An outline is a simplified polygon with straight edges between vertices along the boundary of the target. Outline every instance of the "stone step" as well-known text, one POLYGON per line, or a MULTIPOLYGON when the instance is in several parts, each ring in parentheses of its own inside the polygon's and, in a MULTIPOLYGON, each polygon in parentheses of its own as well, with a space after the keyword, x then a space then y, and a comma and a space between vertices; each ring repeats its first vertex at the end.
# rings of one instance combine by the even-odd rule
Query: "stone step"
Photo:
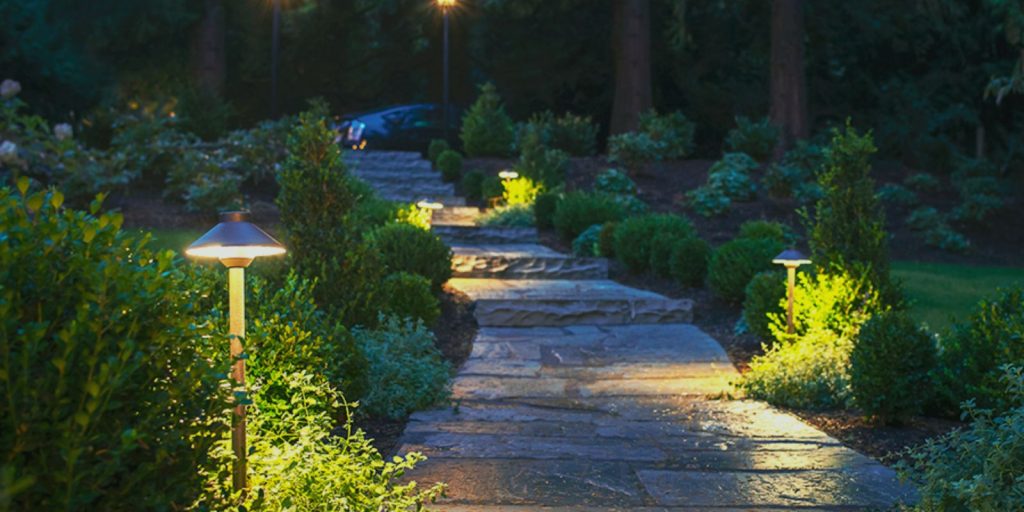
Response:
POLYGON ((608 275, 608 260, 601 258, 579 258, 559 253, 547 247, 536 244, 507 244, 501 245, 453 246, 453 276, 460 277, 519 279, 606 279, 608 275))
POLYGON ((423 195, 412 195, 405 193, 398 194, 388 193, 378 193, 379 197, 391 201, 407 204, 415 204, 422 200, 427 200, 441 203, 447 206, 465 206, 465 198, 460 196, 448 195, 433 195, 429 196, 423 195))
POLYGON ((426 198, 455 196, 454 185, 439 182, 427 184, 428 183, 419 184, 415 183, 403 184, 394 184, 384 183, 367 180, 370 185, 382 196, 390 196, 405 197, 411 201, 426 198))
POLYGON ((346 160, 418 160, 423 159, 423 155, 419 152, 413 151, 393 151, 368 150, 364 151, 343 151, 343 158, 346 160))
POLYGON ((355 162, 347 162, 347 168, 353 172, 384 175, 391 174, 422 174, 427 175, 440 176, 440 173, 432 169, 429 162, 423 161, 398 162, 376 161, 357 161, 355 162))
POLYGON ((532 243, 538 243, 538 237, 536 228, 510 227, 480 227, 460 225, 438 225, 431 228, 449 245, 511 244, 532 243))
POLYGON ((655 293, 631 288, 609 280, 549 280, 529 279, 511 280, 468 278, 453 278, 447 283, 470 296, 476 303, 475 316, 480 326, 546 326, 687 323, 692 321, 693 302, 688 299, 671 299, 655 293))
POLYGON ((477 221, 482 214, 481 210, 477 207, 473 206, 457 206, 445 204, 444 208, 432 211, 432 225, 459 226, 475 227, 477 221))
POLYGON ((350 170, 353 175, 368 181, 393 182, 401 183, 409 180, 443 182, 440 174, 433 171, 426 171, 414 169, 409 169, 393 168, 378 170, 370 170, 358 168, 350 170))

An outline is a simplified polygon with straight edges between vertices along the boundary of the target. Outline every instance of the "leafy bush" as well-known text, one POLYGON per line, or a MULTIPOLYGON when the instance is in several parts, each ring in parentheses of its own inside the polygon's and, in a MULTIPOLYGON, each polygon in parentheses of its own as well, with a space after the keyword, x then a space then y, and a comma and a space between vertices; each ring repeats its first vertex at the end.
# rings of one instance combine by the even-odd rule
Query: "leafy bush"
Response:
POLYGON ((779 341, 767 349, 764 355, 754 357, 749 364, 751 369, 741 377, 738 385, 749 397, 766 401, 771 404, 799 409, 823 410, 845 408, 850 401, 848 367, 852 342, 848 337, 838 336, 829 330, 813 330, 805 334, 779 341))
POLYGON ((1020 510, 1021 500, 1021 476, 1024 472, 1024 374, 1020 367, 1005 367, 1002 376, 1004 388, 1001 394, 1008 397, 1015 406, 1002 415, 981 409, 969 402, 963 405, 963 417, 970 420, 969 426, 929 440, 909 453, 910 462, 904 462, 898 465, 901 476, 917 484, 920 497, 920 510, 962 511, 973 510, 998 511, 1020 510))
POLYGON ((753 199, 756 194, 756 186, 749 175, 760 166, 749 156, 742 153, 728 153, 709 169, 707 183, 687 193, 688 202, 697 212, 705 216, 716 215, 727 211, 733 200, 744 201, 753 199))
POLYGON ((535 215, 532 207, 526 204, 518 204, 514 206, 505 206, 492 209, 484 215, 478 221, 480 225, 490 226, 531 227, 535 225, 535 215))
POLYGON ((485 178, 483 173, 479 171, 470 171, 463 174, 460 183, 461 190, 465 197, 473 199, 482 199, 483 183, 485 178))
POLYGON ((876 196, 883 202, 895 205, 908 207, 917 204, 920 200, 916 193, 898 184, 886 184, 881 187, 876 196))
POLYGON ((503 157, 508 155, 512 147, 515 135, 512 121, 505 112, 495 86, 491 83, 485 83, 480 88, 480 95, 463 118, 460 136, 466 154, 471 157, 481 157, 486 156, 503 157))
POLYGON ((343 319, 346 325, 371 324, 376 321, 379 308, 376 301, 378 285, 383 276, 382 267, 374 254, 361 239, 362 226, 355 225, 355 218, 352 214, 360 198, 357 183, 349 177, 334 138, 323 117, 315 109, 301 115, 289 138, 289 153, 278 179, 280 188, 277 200, 290 258, 299 274, 325 284, 314 289, 318 305, 343 319))
POLYGON ((226 371, 226 366, 211 367, 211 361, 227 342, 206 325, 195 325, 195 305, 199 297, 168 251, 155 255, 146 248, 148 238, 121 231, 121 214, 96 215, 101 206, 97 199, 88 213, 62 209, 63 197, 59 191, 28 193, 28 178, 18 179, 19 194, 0 187, 0 290, 0 321, 4 334, 0 343, 0 392, 4 397, 0 414, 11 427, 0 430, 5 491, 12 481, 21 489, 15 496, 3 495, 4 505, 14 510, 124 510, 186 508, 200 496, 204 472, 215 472, 219 461, 209 454, 215 441, 226 434, 228 398, 216 374, 226 371))
MULTIPOLYGON (((223 486, 224 476, 215 475, 210 485, 224 497, 219 502, 205 503, 206 508, 221 510, 241 508, 254 511, 303 510, 405 510, 418 509, 438 498, 444 489, 443 483, 422 490, 413 484, 401 484, 397 480, 425 458, 416 452, 388 459, 383 458, 361 431, 353 429, 352 420, 355 412, 346 404, 341 408, 344 398, 315 374, 300 371, 282 376, 280 382, 288 401, 267 399, 260 392, 263 382, 254 383, 254 404, 248 414, 249 480, 250 490, 242 507, 231 497, 231 491, 223 486), (347 418, 339 428, 341 435, 335 435, 335 417, 347 418)), ((225 442, 221 452, 227 452, 231 449, 225 442)))
POLYGON ((616 169, 607 169, 601 173, 595 178, 594 187, 595 191, 618 195, 635 195, 637 192, 637 187, 634 181, 625 174, 616 169))
POLYGON ((692 152, 695 125, 680 112, 658 115, 656 111, 652 110, 640 116, 640 131, 620 134, 609 137, 608 143, 610 159, 631 167, 647 162, 680 159, 692 152))
POLYGON ((528 132, 524 139, 520 141, 520 156, 515 167, 520 176, 532 179, 548 188, 554 188, 564 183, 565 177, 569 163, 569 155, 565 151, 549 148, 542 143, 540 135, 535 132, 528 132))
POLYGON ((908 177, 904 181, 904 185, 915 191, 924 193, 937 191, 940 187, 940 184, 938 180, 934 175, 927 173, 917 173, 908 177))
POLYGON ((553 220, 560 198, 559 194, 551 193, 540 193, 535 197, 533 210, 537 227, 542 228, 553 228, 553 220))
POLYGON ((961 204, 954 208, 951 216, 958 221, 967 221, 977 223, 982 223, 992 216, 992 215, 1005 207, 1006 203, 1004 199, 998 195, 989 193, 972 193, 961 190, 961 204))
MULTIPOLYGON (((794 292, 794 333, 798 336, 817 330, 829 331, 840 337, 854 339, 859 331, 861 326, 874 315, 888 310, 879 294, 863 276, 855 276, 835 268, 830 271, 820 271, 816 273, 798 272, 794 292)), ((769 314, 770 323, 769 328, 776 340, 788 338, 786 316, 769 314)))
POLYGON ((888 312, 873 317, 863 325, 855 339, 850 358, 850 384, 854 402, 866 415, 878 418, 886 423, 900 423, 909 417, 920 413, 924 404, 929 400, 928 392, 932 387, 931 372, 936 364, 936 349, 932 337, 917 325, 904 312, 888 312))
POLYGON ((687 204, 697 213, 705 217, 710 217, 723 214, 729 211, 732 203, 731 199, 721 190, 706 186, 702 186, 692 190, 686 194, 687 204))
POLYGON ((598 252, 600 256, 607 258, 611 258, 615 257, 614 248, 615 233, 619 224, 618 222, 606 222, 603 226, 598 238, 598 252))
POLYGON ((631 272, 638 273, 645 271, 649 268, 651 257, 651 245, 654 239, 663 237, 686 238, 695 236, 696 232, 689 220, 681 216, 668 214, 649 214, 641 216, 633 217, 623 220, 616 229, 614 250, 616 257, 626 265, 631 272))
POLYGON ((537 133, 541 143, 545 146, 563 151, 574 156, 586 156, 593 155, 596 151, 596 138, 600 127, 588 116, 578 116, 567 112, 562 117, 556 117, 549 110, 532 116, 524 129, 537 133))
POLYGON ((793 244, 795 236, 789 227, 779 222, 760 220, 745 221, 739 228, 738 238, 751 239, 767 239, 776 241, 783 244, 793 244))
POLYGON ((744 298, 745 289, 752 278, 758 273, 772 268, 772 259, 784 249, 784 244, 772 239, 744 239, 740 238, 726 243, 715 250, 711 258, 708 271, 708 283, 712 291, 722 299, 733 302, 741 302, 744 298))
POLYGON ((552 221, 555 229, 564 240, 571 241, 589 226, 596 224, 603 224, 610 221, 619 221, 627 216, 623 205, 616 201, 614 197, 607 194, 578 192, 572 192, 564 195, 558 203, 552 221))
POLYGON ((599 238, 603 226, 595 224, 589 227, 573 240, 572 245, 572 249, 573 255, 581 257, 594 257, 600 255, 599 246, 599 238))
POLYGON ((516 178, 503 180, 503 192, 502 197, 506 206, 532 206, 538 194, 543 190, 543 186, 535 182, 527 177, 521 176, 516 178))
POLYGON ((957 232, 946 224, 942 224, 925 232, 925 242, 927 245, 951 252, 965 252, 970 246, 970 242, 965 236, 957 232))
POLYGON ((181 128, 207 141, 213 141, 223 136, 226 132, 233 113, 230 104, 217 95, 194 88, 193 87, 181 94, 177 107, 178 124, 181 128))
POLYGON ((705 280, 712 251, 708 243, 694 236, 677 241, 670 255, 670 275, 679 283, 684 286, 696 288, 703 286, 705 280))
POLYGON ((662 146, 645 133, 628 132, 611 136, 608 140, 609 159, 622 164, 629 168, 634 168, 645 163, 662 160, 662 146))
POLYGON ((228 170, 221 155, 214 155, 192 150, 188 150, 172 165, 168 173, 164 193, 165 198, 185 202, 187 211, 210 213, 240 208, 242 201, 240 187, 242 180, 241 176, 228 170))
POLYGON ((647 213, 650 209, 648 205, 636 196, 626 195, 615 195, 615 201, 622 205, 627 215, 639 215, 647 213))
POLYGON ((443 152, 451 149, 449 143, 443 139, 434 139, 429 142, 427 153, 428 160, 434 165, 437 166, 439 157, 443 152))
POLYGON ((671 257, 677 243, 687 238, 692 238, 694 235, 687 236, 675 234, 668 234, 664 236, 656 236, 650 243, 649 253, 650 253, 648 266, 652 273, 657 276, 667 278, 671 277, 671 257))
POLYGON ((911 229, 921 231, 926 231, 937 228, 946 223, 943 217, 934 207, 920 207, 910 212, 905 222, 911 229))
POLYGON ((871 134, 860 135, 848 124, 844 130, 834 129, 823 172, 818 181, 826 194, 817 204, 808 230, 812 259, 823 269, 838 265, 854 273, 863 273, 869 276, 873 287, 892 300, 900 293, 890 283, 889 270, 888 235, 885 230, 885 215, 874 193, 874 182, 869 176, 871 168, 870 157, 876 151, 871 134))
POLYGON ((430 280, 432 288, 436 291, 451 277, 451 249, 433 233, 407 224, 391 223, 375 229, 367 236, 370 246, 380 254, 380 262, 388 273, 408 272, 420 275, 430 280))
POLYGON ((1024 366, 1024 289, 1017 287, 1001 292, 995 299, 981 301, 966 321, 958 322, 940 342, 941 364, 938 373, 940 385, 947 406, 955 411, 958 403, 973 399, 979 407, 1004 409, 1009 406, 1009 399, 1004 393, 1000 380, 1003 374, 999 367, 1006 365, 1024 366))
POLYGON ((495 201, 502 197, 504 190, 502 180, 495 176, 486 176, 481 185, 482 195, 481 199, 486 202, 495 201))
POLYGON ((730 130, 725 141, 727 151, 744 153, 752 157, 759 162, 765 162, 771 157, 779 137, 779 130, 768 117, 755 121, 743 116, 736 116, 736 127, 730 130))
POLYGON ((445 150, 437 157, 437 165, 441 172, 442 178, 445 182, 454 182, 460 179, 463 165, 463 158, 461 154, 453 150, 445 150))
POLYGON ((392 315, 403 318, 410 318, 421 321, 426 325, 433 325, 440 315, 440 302, 432 293, 430 280, 420 275, 406 272, 396 272, 385 277, 382 283, 382 296, 386 297, 386 302, 383 309, 384 314, 392 315))
POLYGON ((793 197, 803 204, 818 200, 821 195, 821 190, 815 180, 819 174, 824 160, 824 150, 819 146, 802 140, 797 142, 795 147, 786 153, 781 162, 768 166, 763 181, 765 187, 773 197, 784 198, 793 197))
POLYGON ((398 419, 406 416, 413 411, 434 405, 448 398, 450 365, 445 361, 436 346, 433 334, 424 327, 423 323, 395 317, 381 318, 379 329, 373 330, 358 328, 352 331, 368 360, 367 372, 370 377, 369 393, 360 401, 368 413, 398 419))
POLYGON ((773 336, 770 326, 770 315, 786 315, 786 309, 782 306, 785 302, 787 290, 785 271, 770 270, 761 272, 754 276, 746 287, 742 313, 745 322, 749 330, 763 342, 771 343, 773 336))

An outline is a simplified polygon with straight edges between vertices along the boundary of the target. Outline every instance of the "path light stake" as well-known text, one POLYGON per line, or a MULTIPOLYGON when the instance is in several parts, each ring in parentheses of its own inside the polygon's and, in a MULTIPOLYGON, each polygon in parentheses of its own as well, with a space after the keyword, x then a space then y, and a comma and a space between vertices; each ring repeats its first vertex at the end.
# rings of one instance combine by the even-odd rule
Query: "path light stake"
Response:
POLYGON ((771 263, 784 265, 787 270, 787 295, 788 299, 787 316, 787 334, 793 334, 795 330, 794 323, 794 305, 795 273, 797 268, 804 264, 810 264, 811 262, 805 255, 794 249, 790 249, 782 252, 773 259, 771 263))
POLYGON ((449 12, 457 5, 457 0, 436 0, 437 6, 441 9, 443 18, 443 124, 443 135, 446 142, 449 141, 449 39, 449 12))
POLYGON ((229 269, 229 325, 230 353, 233 361, 231 376, 235 382, 234 395, 236 400, 232 430, 232 445, 235 456, 233 467, 233 487, 237 492, 246 488, 246 406, 248 402, 245 385, 245 355, 242 344, 245 334, 245 318, 244 269, 257 257, 285 254, 285 248, 268 234, 248 221, 249 212, 234 211, 220 213, 220 222, 186 249, 185 254, 197 258, 216 258, 229 269))

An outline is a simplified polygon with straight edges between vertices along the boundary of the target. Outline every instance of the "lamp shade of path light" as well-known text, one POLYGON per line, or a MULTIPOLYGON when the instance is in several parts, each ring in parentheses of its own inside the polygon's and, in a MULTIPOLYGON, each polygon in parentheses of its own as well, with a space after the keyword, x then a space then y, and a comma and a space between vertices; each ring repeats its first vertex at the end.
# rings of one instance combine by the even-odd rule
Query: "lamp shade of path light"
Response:
POLYGON ((788 249, 776 256, 772 261, 775 264, 784 265, 787 270, 787 334, 793 334, 795 330, 794 321, 794 305, 795 273, 797 268, 802 265, 811 263, 811 260, 799 251, 795 249, 788 249))
POLYGON ((245 335, 245 320, 244 269, 257 257, 285 254, 285 247, 260 228, 249 222, 249 212, 221 212, 220 222, 186 249, 184 254, 196 258, 216 258, 229 269, 229 325, 230 353, 233 361, 231 375, 235 383, 234 394, 236 398, 232 429, 232 445, 235 456, 233 467, 233 486, 236 491, 246 489, 246 416, 245 356, 242 343, 245 335))

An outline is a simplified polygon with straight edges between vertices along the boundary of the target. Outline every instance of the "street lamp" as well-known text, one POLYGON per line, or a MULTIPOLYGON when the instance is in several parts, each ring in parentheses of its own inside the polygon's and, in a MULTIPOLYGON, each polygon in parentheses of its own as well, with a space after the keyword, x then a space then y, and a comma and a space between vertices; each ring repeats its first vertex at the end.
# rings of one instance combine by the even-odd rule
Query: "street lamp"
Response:
POLYGON ((229 269, 229 325, 230 353, 233 361, 231 374, 234 381, 236 401, 232 431, 232 445, 235 456, 233 467, 233 486, 236 491, 246 488, 246 438, 245 403, 237 398, 245 395, 245 359, 242 342, 245 335, 245 319, 244 270, 255 258, 283 254, 286 250, 280 243, 258 227, 250 223, 248 212, 235 211, 221 213, 220 222, 186 249, 184 254, 197 258, 216 258, 229 269))
POLYGON ((498 175, 502 180, 513 180, 518 178, 519 176, 518 172, 510 170, 501 170, 498 175))
POLYGON ((279 57, 280 35, 281 0, 273 0, 272 29, 272 40, 271 87, 271 119, 277 119, 278 113, 278 79, 279 57))
POLYGON ((795 330, 794 325, 794 305, 795 273, 797 268, 802 265, 812 263, 809 259, 800 252, 794 249, 790 249, 782 252, 773 259, 771 263, 784 265, 787 270, 787 295, 788 299, 787 316, 787 334, 793 334, 795 330))
POLYGON ((437 6, 441 9, 443 18, 443 132, 445 141, 449 141, 449 16, 450 10, 456 6, 458 0, 436 0, 437 6))

